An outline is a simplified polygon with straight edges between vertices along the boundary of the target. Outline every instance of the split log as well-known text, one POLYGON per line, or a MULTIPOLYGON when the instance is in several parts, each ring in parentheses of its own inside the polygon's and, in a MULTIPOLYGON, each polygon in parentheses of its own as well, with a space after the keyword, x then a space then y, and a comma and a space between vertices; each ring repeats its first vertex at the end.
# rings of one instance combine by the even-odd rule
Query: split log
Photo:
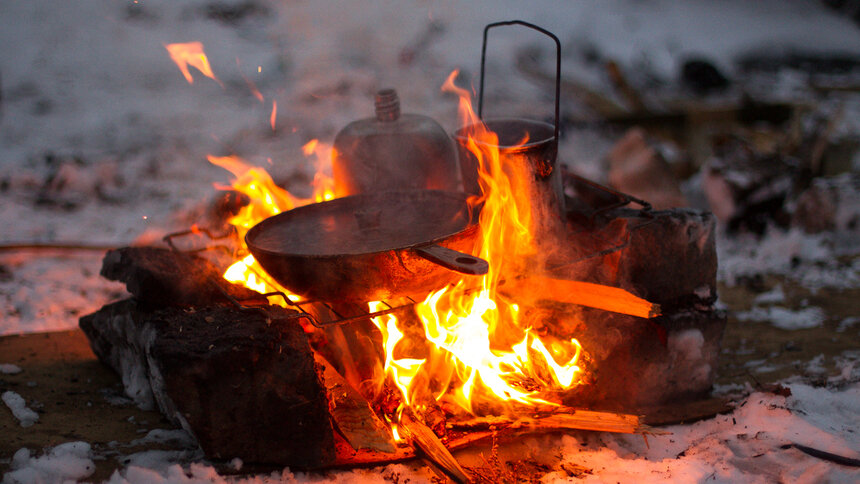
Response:
POLYGON ((127 393, 143 407, 156 405, 167 418, 194 436, 208 457, 216 459, 240 458, 248 463, 262 463, 311 468, 327 465, 335 460, 333 437, 328 410, 328 403, 307 338, 291 312, 283 308, 271 307, 264 311, 247 311, 231 306, 211 306, 197 309, 169 307, 153 310, 131 299, 106 306, 96 313, 81 318, 80 327, 87 334, 93 350, 100 360, 121 375, 127 393))
POLYGON ((461 483, 467 483, 471 480, 457 460, 437 437, 430 428, 412 416, 408 408, 401 416, 399 427, 407 440, 411 442, 413 446, 422 451, 433 464, 437 466, 456 482, 461 483))
POLYGON ((334 368, 330 363, 320 356, 316 354, 316 362, 323 370, 323 377, 328 398, 330 411, 333 421, 343 437, 356 451, 366 449, 387 453, 392 453, 396 452, 390 429, 385 425, 373 411, 367 401, 354 389, 347 382, 334 368))

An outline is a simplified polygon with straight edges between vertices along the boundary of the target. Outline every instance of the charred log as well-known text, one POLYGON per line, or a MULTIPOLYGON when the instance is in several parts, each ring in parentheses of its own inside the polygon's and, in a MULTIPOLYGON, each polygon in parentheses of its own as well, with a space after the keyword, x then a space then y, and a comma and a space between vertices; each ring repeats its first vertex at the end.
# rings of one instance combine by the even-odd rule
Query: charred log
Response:
POLYGON ((80 324, 98 358, 121 375, 127 392, 141 406, 157 406, 166 417, 192 434, 209 457, 216 459, 240 458, 247 462, 287 465, 309 468, 322 466, 334 461, 334 446, 326 395, 308 342, 299 325, 288 311, 280 308, 269 308, 265 311, 244 311, 232 306, 211 306, 199 309, 168 307, 152 311, 131 299, 106 306, 96 313, 82 318, 80 324))

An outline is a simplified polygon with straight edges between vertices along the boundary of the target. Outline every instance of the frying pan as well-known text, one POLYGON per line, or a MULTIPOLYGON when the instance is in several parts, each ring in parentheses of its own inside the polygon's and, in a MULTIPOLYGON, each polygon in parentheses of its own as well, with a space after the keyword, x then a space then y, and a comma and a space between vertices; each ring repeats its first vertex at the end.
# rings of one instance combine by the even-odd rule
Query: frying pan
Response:
POLYGON ((462 278, 463 274, 478 275, 487 273, 488 262, 463 252, 472 250, 478 233, 477 218, 478 207, 470 207, 465 193, 431 190, 411 190, 359 194, 296 208, 264 220, 247 232, 245 241, 252 254, 270 276, 295 293, 314 300, 366 302, 400 296, 421 296, 462 278))

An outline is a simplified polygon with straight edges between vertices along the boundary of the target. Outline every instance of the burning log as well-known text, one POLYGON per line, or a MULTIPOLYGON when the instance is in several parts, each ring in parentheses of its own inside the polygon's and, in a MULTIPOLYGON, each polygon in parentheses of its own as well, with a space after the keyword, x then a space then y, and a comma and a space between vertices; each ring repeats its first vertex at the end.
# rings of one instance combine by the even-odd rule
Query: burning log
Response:
POLYGON ((651 432, 651 428, 641 423, 638 416, 626 414, 586 410, 560 409, 555 413, 541 416, 512 418, 506 417, 480 417, 465 421, 449 423, 452 429, 461 430, 512 429, 510 430, 522 429, 530 431, 584 430, 619 433, 642 433, 651 432))
POLYGON ((645 318, 652 318, 661 315, 660 306, 638 297, 620 288, 592 283, 539 276, 514 281, 511 286, 513 291, 519 292, 527 288, 537 294, 547 294, 546 298, 556 302, 575 304, 598 309, 645 318))

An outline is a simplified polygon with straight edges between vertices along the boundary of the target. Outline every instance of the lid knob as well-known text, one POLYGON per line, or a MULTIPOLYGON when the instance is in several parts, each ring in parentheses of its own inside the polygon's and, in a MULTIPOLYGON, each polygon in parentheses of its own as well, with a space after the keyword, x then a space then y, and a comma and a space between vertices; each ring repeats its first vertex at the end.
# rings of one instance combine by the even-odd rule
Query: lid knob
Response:
POLYGON ((395 89, 391 88, 386 88, 378 91, 375 98, 375 110, 377 120, 386 122, 395 121, 400 117, 399 97, 395 89))

